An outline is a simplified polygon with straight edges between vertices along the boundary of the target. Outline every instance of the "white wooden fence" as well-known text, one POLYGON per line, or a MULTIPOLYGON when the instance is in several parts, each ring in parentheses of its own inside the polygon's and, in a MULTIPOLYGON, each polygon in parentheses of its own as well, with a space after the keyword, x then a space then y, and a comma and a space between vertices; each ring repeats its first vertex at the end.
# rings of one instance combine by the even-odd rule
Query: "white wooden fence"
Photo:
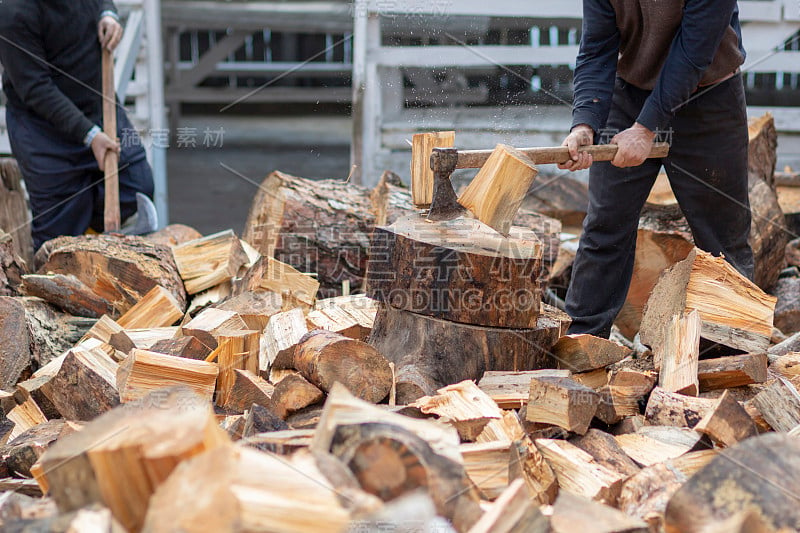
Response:
MULTIPOLYGON (((504 69, 511 65, 564 65, 572 68, 578 51, 577 35, 582 15, 582 2, 578 0, 530 0, 523 2, 516 0, 356 0, 354 34, 353 80, 353 128, 352 161, 357 168, 355 179, 366 185, 375 184, 383 168, 405 170, 408 161, 407 140, 416 131, 456 129, 458 146, 466 148, 490 147, 499 142, 521 145, 559 144, 569 123, 570 105, 538 106, 410 108, 396 88, 404 83, 404 73, 413 68, 504 69), (530 29, 530 40, 519 44, 486 44, 480 40, 473 42, 444 31, 439 33, 440 40, 449 44, 426 46, 388 43, 384 33, 388 23, 395 30, 407 23, 410 32, 416 28, 413 20, 424 20, 429 31, 438 24, 445 28, 449 22, 464 17, 477 17, 514 25, 525 19, 530 29)), ((774 75, 775 85, 797 87, 800 70, 800 53, 796 36, 800 26, 800 3, 795 0, 739 1, 745 46, 748 50, 748 60, 744 66, 746 81, 752 88, 762 73, 774 75)), ((751 115, 773 110, 780 130, 793 133, 800 132, 800 111, 796 108, 752 108, 751 115)), ((782 146, 800 156, 800 142, 782 137, 782 146)))

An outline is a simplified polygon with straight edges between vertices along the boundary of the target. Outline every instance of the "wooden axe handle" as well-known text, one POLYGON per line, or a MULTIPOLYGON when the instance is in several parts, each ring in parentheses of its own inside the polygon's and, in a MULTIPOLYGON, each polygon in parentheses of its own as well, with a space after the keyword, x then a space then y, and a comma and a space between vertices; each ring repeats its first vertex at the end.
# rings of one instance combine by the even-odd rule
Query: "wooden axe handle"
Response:
MULTIPOLYGON (((109 150, 106 155, 104 163, 104 181, 105 189, 104 212, 104 232, 120 231, 120 214, 118 168, 118 154, 109 150)), ((113 140, 117 140, 117 123, 114 75, 114 65, 113 52, 103 48, 102 53, 102 81, 103 103, 103 132, 113 140)))
MULTIPOLYGON (((533 148, 523 148, 518 150, 525 154, 536 164, 561 164, 571 159, 567 147, 559 147, 533 148)), ((458 152, 458 160, 456 168, 482 168, 494 150, 466 150, 458 152)), ((612 161, 618 149, 617 145, 593 145, 581 147, 580 151, 592 154, 594 161, 612 161)), ((653 144, 648 158, 662 158, 667 156, 669 152, 669 144, 661 142, 653 144)))

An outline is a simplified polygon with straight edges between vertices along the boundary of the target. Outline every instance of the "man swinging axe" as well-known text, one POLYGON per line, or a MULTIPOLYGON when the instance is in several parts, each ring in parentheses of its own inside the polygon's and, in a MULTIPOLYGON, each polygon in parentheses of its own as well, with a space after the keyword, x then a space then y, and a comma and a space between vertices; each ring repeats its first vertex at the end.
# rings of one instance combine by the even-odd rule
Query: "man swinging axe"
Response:
POLYGON ((126 131, 126 143, 121 148, 117 139, 102 132, 102 95, 101 54, 103 49, 114 50, 121 40, 123 32, 112 0, 3 0, 0 4, 0 63, 3 67, 3 89, 7 97, 7 127, 12 150, 19 164, 30 198, 34 249, 38 249, 45 241, 60 235, 80 235, 88 230, 103 231, 104 165, 108 151, 119 153, 119 196, 121 216, 123 220, 137 213, 137 192, 142 200, 153 195, 153 179, 142 144, 121 105, 116 105, 118 131, 126 131))
POLYGON ((608 337, 613 321, 624 303, 632 276, 639 215, 662 164, 698 247, 716 255, 723 255, 742 275, 752 278, 754 259, 748 242, 751 220, 748 197, 747 159, 748 137, 744 89, 739 68, 745 60, 736 0, 584 0, 582 38, 574 78, 575 89, 572 131, 564 142, 573 158, 559 168, 574 170, 590 168, 589 205, 566 299, 566 310, 573 320, 569 333, 585 333, 608 337), (593 164, 591 156, 577 149, 598 139, 620 146, 613 161, 593 164), (658 133, 670 132, 671 147, 665 159, 645 159, 658 133))

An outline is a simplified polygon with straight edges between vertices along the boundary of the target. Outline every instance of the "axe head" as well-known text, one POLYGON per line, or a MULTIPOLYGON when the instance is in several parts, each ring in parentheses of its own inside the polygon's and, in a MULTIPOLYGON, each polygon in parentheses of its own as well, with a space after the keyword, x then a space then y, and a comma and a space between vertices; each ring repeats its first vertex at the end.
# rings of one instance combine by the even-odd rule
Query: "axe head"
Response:
POLYGON ((458 160, 458 153, 456 149, 450 148, 434 148, 430 160, 431 168, 434 173, 434 186, 432 198, 427 220, 432 221, 445 221, 452 220, 461 216, 466 212, 466 208, 459 204, 451 180, 452 173, 456 168, 458 160))
POLYGON ((158 229, 158 216, 156 208, 151 199, 142 193, 136 193, 137 207, 136 220, 133 227, 123 228, 120 232, 127 235, 143 235, 151 233, 158 229))

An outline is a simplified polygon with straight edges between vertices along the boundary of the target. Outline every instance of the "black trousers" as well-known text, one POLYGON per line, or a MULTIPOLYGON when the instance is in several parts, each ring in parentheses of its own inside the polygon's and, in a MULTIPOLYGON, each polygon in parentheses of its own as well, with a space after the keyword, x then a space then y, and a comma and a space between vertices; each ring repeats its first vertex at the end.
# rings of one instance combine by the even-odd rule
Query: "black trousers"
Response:
MULTIPOLYGON (((637 230, 640 212, 660 170, 664 166, 672 188, 691 229, 696 246, 715 255, 721 255, 741 273, 752 279, 754 265, 752 251, 748 243, 751 220, 748 196, 747 160, 748 138, 745 98, 741 75, 737 75, 714 87, 696 93, 695 98, 678 111, 672 123, 670 155, 662 160, 648 160, 639 167, 620 169, 607 162, 594 163, 590 169, 589 205, 566 299, 566 310, 573 320, 569 333, 584 333, 608 337, 611 327, 625 300, 633 271, 637 230)), ((633 125, 649 93, 618 78, 606 130, 621 131, 633 125)))
MULTIPOLYGON (((103 232, 104 190, 104 173, 99 170, 91 149, 68 141, 46 121, 26 110, 9 105, 6 109, 8 130, 12 151, 20 167, 28 193, 32 215, 32 233, 35 251, 47 240, 63 235, 82 235, 90 228, 103 232)), ((141 141, 121 106, 117 106, 117 123, 122 146, 118 174, 121 217, 123 221, 135 213, 137 208, 135 196, 138 191, 152 198, 154 190, 153 178, 141 141)))

